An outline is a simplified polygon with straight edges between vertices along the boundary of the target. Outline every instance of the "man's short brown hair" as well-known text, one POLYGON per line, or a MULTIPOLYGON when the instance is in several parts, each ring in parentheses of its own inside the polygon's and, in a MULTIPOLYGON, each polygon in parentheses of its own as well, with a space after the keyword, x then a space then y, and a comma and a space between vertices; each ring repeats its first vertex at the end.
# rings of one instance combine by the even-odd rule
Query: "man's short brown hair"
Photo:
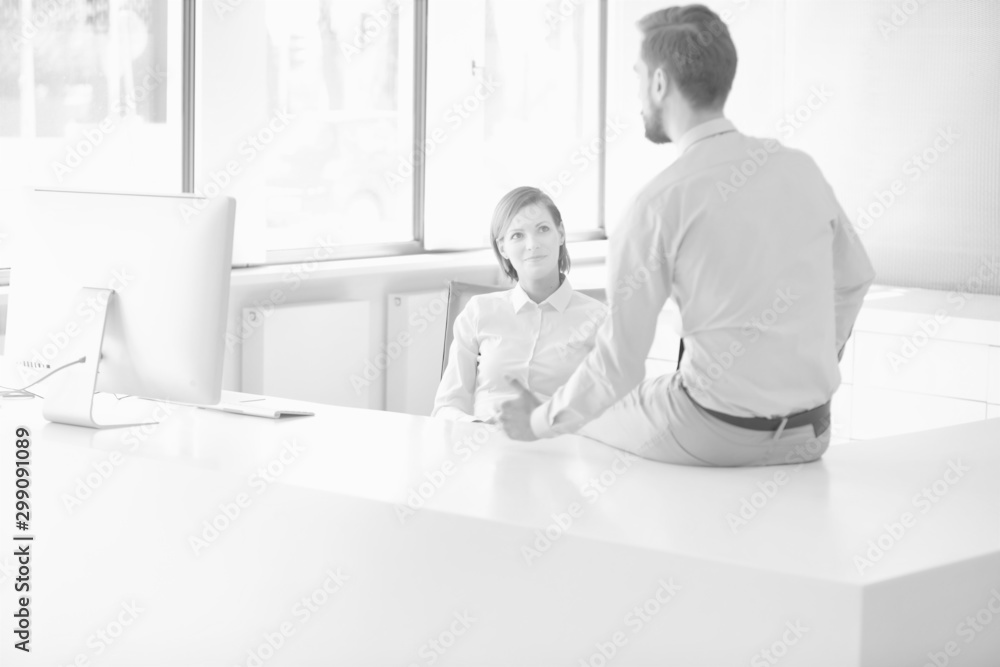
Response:
POLYGON ((726 25, 713 11, 702 5, 695 4, 667 8, 650 13, 638 21, 637 25, 643 34, 641 57, 651 73, 661 66, 677 84, 683 94, 695 108, 718 108, 725 103, 731 88, 737 65, 737 54, 726 25))

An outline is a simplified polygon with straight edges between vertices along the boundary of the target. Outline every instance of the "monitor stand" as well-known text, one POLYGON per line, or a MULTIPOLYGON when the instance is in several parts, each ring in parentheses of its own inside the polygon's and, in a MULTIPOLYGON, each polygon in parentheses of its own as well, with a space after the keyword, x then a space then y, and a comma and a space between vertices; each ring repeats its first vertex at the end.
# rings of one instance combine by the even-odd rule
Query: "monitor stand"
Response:
POLYGON ((130 403, 122 405, 117 401, 95 401, 95 391, 108 310, 115 295, 115 290, 85 287, 80 290, 80 303, 86 303, 98 313, 92 322, 80 325, 81 331, 76 338, 73 351, 80 356, 85 356, 85 362, 62 369, 63 382, 56 385, 44 399, 43 416, 47 421, 99 429, 126 427, 158 423, 148 418, 147 406, 136 406, 130 403))

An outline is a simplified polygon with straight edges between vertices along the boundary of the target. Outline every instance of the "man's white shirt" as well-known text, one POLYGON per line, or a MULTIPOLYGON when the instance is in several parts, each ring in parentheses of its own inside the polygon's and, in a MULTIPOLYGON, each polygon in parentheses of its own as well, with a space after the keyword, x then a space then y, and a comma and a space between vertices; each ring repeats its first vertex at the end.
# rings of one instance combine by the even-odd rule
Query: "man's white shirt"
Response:
POLYGON ((597 335, 595 347, 567 382, 531 414, 531 424, 536 437, 548 437, 576 430, 608 409, 642 381, 659 314, 669 296, 678 304, 685 349, 679 373, 691 396, 702 406, 735 416, 786 416, 828 402, 840 383, 838 353, 846 341, 875 273, 865 251, 832 190, 813 160, 804 152, 783 146, 775 140, 749 137, 739 133, 727 119, 719 118, 692 128, 678 140, 679 157, 636 195, 610 239, 607 262, 610 314, 597 335))

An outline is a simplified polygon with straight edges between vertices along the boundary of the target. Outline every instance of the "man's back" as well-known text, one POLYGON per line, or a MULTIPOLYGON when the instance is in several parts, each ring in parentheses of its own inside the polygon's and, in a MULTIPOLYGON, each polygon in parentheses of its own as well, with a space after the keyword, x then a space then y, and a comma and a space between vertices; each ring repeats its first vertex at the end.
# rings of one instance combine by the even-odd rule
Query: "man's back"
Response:
POLYGON ((840 383, 837 354, 842 341, 838 341, 835 311, 835 284, 856 273, 849 282, 870 282, 872 270, 860 245, 850 241, 849 223, 814 161, 802 151, 785 148, 774 140, 749 137, 729 130, 694 141, 675 162, 642 190, 635 203, 665 227, 658 236, 662 240, 674 297, 680 308, 686 347, 680 373, 693 398, 705 407, 736 416, 785 415, 826 403, 840 383), (843 269, 835 281, 835 264, 843 269))

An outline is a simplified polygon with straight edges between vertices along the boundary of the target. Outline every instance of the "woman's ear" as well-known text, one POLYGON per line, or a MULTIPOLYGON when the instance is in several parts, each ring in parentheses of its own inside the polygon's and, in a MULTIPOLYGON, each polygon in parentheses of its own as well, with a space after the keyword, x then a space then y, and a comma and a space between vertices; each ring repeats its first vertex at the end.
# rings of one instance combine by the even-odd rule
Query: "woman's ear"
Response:
POLYGON ((505 259, 509 259, 505 251, 504 246, 504 241, 502 238, 496 240, 498 250, 501 256, 505 259))

